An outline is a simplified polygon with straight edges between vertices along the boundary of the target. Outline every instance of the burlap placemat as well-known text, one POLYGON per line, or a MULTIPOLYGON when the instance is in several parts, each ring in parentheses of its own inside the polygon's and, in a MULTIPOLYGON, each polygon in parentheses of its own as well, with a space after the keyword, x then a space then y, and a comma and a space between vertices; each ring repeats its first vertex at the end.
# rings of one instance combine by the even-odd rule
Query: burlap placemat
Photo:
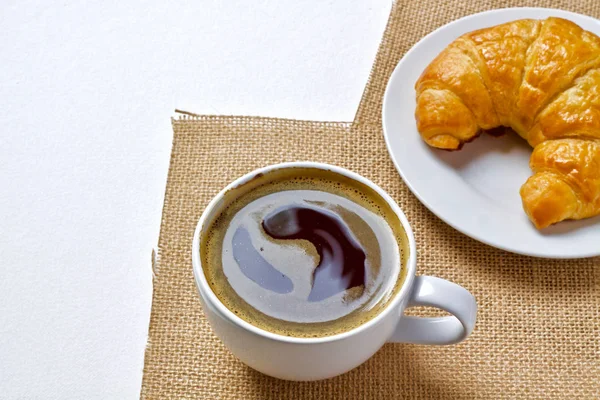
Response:
POLYGON ((399 59, 421 37, 440 26, 462 16, 492 8, 531 5, 561 8, 600 17, 599 0, 518 2, 502 1, 419 0, 398 2, 394 5, 372 73, 354 123, 324 123, 253 117, 184 116, 173 121, 174 137, 155 271, 153 302, 141 397, 145 399, 372 399, 399 398, 464 399, 489 398, 600 398, 600 259, 556 261, 517 256, 481 244, 453 230, 423 207, 404 185, 390 160, 383 141, 380 118, 382 98, 387 80, 399 59), (353 170, 371 179, 390 193, 405 211, 415 231, 419 256, 418 272, 446 278, 465 286, 477 297, 480 309, 476 328, 470 339, 459 345, 446 347, 388 344, 364 365, 342 376, 326 381, 306 383, 285 382, 267 377, 250 369, 235 359, 212 333, 202 311, 193 279, 190 250, 194 228, 207 202, 227 183, 252 169, 272 163, 292 160, 313 160, 336 164, 353 170))

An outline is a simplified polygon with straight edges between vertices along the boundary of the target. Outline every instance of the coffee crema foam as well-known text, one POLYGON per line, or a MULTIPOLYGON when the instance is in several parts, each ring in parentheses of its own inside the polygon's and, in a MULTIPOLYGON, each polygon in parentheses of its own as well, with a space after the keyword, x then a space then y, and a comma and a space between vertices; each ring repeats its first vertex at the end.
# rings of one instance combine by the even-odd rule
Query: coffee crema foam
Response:
POLYGON ((379 314, 401 287, 405 277, 408 254, 407 238, 398 217, 380 195, 369 187, 337 173, 320 169, 288 167, 259 176, 227 193, 216 218, 210 221, 201 242, 201 256, 204 273, 211 288, 224 305, 241 318, 253 325, 270 332, 293 337, 323 337, 345 332, 361 325, 379 314))

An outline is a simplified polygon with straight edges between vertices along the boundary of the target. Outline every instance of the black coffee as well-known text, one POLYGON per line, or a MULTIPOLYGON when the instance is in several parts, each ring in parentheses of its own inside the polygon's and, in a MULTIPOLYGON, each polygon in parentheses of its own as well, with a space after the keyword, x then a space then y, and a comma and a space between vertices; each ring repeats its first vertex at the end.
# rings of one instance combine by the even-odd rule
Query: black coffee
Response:
POLYGON ((403 282, 408 254, 406 236, 397 217, 386 202, 371 188, 331 171, 307 168, 287 168, 260 176, 227 194, 220 214, 212 221, 202 240, 201 253, 204 273, 213 291, 229 309, 250 323, 271 332, 296 337, 320 337, 348 331, 369 320, 382 311, 403 282))

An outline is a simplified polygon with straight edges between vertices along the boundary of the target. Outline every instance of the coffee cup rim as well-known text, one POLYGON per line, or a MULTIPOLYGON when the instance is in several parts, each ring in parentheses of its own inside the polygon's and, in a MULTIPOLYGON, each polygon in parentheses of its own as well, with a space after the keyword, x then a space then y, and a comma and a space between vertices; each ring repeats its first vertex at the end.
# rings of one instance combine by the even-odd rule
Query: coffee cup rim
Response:
POLYGON ((207 304, 229 321, 243 329, 265 338, 282 342, 301 344, 314 344, 338 341, 360 333, 377 324, 393 311, 399 309, 395 306, 408 296, 416 273, 416 247, 413 232, 407 218, 401 209, 388 193, 370 180, 350 170, 337 166, 324 163, 307 161, 272 164, 252 171, 234 180, 219 192, 209 203, 204 210, 199 220, 194 233, 192 247, 192 258, 193 270, 197 287, 200 295, 207 304), (312 338, 295 337, 282 335, 268 331, 251 324, 238 316, 223 304, 210 287, 203 271, 200 253, 200 239, 204 226, 215 208, 224 197, 226 193, 248 182, 257 177, 275 170, 288 168, 312 168, 326 170, 346 176, 370 187, 378 193, 389 205, 399 219, 408 239, 409 255, 405 268, 408 268, 407 273, 402 286, 383 310, 379 314, 353 329, 334 335, 312 338))

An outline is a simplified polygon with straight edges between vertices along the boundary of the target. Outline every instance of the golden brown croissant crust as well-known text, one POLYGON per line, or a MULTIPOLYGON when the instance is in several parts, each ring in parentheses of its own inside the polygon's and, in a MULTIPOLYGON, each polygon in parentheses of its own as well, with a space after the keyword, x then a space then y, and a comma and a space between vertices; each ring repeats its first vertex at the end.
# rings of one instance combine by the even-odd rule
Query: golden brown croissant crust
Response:
POLYGON ((534 148, 530 163, 533 174, 522 187, 520 191, 525 211, 538 229, 566 219, 582 219, 600 214, 600 38, 567 20, 556 18, 541 20, 524 19, 468 33, 458 38, 439 54, 423 72, 415 86, 417 96, 416 119, 418 129, 423 139, 431 146, 449 150, 458 150, 465 143, 477 137, 481 131, 503 126, 512 128, 534 148))

